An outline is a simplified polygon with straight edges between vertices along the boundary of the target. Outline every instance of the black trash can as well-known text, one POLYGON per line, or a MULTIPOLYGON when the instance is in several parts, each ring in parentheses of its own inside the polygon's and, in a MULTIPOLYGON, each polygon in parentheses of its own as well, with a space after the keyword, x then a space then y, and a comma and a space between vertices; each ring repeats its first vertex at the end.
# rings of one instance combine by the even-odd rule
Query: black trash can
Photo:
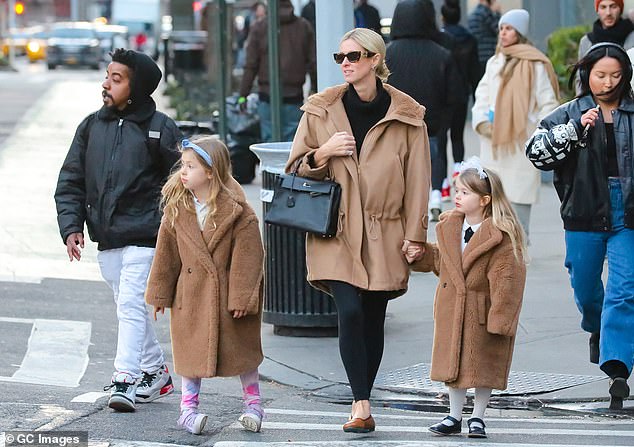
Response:
POLYGON ((182 31, 172 31, 169 37, 171 51, 169 59, 171 63, 169 72, 173 72, 180 70, 191 71, 205 71, 205 51, 207 39, 207 33, 204 31, 194 31, 184 30, 182 31))
MULTIPOLYGON (((288 228, 263 223, 263 235, 265 250, 265 293, 263 313, 263 321, 274 325, 274 333, 278 335, 320 337, 337 335, 337 314, 334 302, 330 296, 310 286, 306 279, 305 241, 306 233, 288 228)), ((250 149, 260 158, 262 173, 262 186, 261 197, 263 205, 263 216, 267 212, 278 175, 282 173, 290 152, 291 143, 260 143, 251 145, 250 149)))

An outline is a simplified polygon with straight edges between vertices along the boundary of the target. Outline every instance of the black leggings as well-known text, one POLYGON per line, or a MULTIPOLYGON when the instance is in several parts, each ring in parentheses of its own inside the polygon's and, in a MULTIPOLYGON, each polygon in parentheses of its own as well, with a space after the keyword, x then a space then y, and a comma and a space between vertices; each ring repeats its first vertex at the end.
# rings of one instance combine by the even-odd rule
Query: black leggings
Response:
POLYGON ((384 325, 387 303, 391 293, 378 291, 367 291, 361 290, 347 283, 338 281, 328 281, 331 289, 337 309, 340 353, 352 391, 355 401, 368 400, 382 359, 384 344, 384 325))
MULTIPOLYGON (((455 163, 463 162, 465 150, 464 143, 464 131, 468 110, 468 103, 461 103, 453 106, 452 111, 451 124, 449 130, 451 135, 452 151, 453 159, 455 163)), ((438 148, 440 156, 444 156, 446 161, 446 151, 448 139, 447 136, 447 131, 440 131, 438 135, 438 148)))

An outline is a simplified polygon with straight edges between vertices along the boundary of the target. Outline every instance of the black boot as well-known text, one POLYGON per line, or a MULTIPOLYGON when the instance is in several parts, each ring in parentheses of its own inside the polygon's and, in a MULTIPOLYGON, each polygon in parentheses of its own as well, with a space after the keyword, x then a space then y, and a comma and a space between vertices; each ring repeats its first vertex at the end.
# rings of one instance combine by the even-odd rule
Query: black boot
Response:
POLYGON ((599 332, 595 332, 591 334, 589 340, 589 344, 590 362, 595 364, 599 364, 599 357, 600 353, 599 348, 600 334, 599 332))
POLYGON ((623 399, 629 397, 630 389, 626 379, 621 377, 618 377, 610 380, 609 391, 610 397, 611 397, 609 409, 612 410, 622 410, 623 406, 623 399))
POLYGON ((618 360, 608 360, 600 366, 601 370, 609 376, 611 380, 609 382, 610 406, 610 410, 621 410, 623 407, 623 399, 629 397, 630 389, 627 382, 630 372, 625 364, 618 360))

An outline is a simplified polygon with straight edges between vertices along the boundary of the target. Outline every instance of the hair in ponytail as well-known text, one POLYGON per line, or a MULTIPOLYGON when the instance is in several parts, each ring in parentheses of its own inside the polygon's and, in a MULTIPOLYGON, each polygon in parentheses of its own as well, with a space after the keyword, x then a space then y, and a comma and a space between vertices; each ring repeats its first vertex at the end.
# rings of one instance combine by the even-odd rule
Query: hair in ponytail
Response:
POLYGON ((483 167, 485 178, 482 178, 477 169, 470 168, 463 171, 459 174, 458 178, 463 185, 481 197, 489 196, 490 200, 484 211, 484 218, 491 218, 494 226, 504 233, 508 235, 511 241, 515 257, 519 261, 528 262, 524 231, 514 210, 504 191, 501 180, 497 174, 489 169, 483 167))
POLYGON ((386 48, 384 40, 379 34, 372 30, 364 28, 355 28, 345 33, 340 42, 351 39, 367 51, 380 55, 380 60, 375 69, 376 76, 385 82, 390 74, 389 70, 385 62, 386 48))

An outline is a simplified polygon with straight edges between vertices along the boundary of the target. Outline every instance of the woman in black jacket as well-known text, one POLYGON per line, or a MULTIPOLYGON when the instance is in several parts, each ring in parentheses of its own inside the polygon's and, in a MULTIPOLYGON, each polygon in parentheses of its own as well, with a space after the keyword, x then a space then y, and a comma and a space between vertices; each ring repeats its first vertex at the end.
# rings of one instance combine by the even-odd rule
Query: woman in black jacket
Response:
POLYGON ((386 63, 390 71, 388 83, 409 95, 426 108, 425 115, 429 138, 432 167, 432 192, 429 203, 431 219, 437 221, 441 210, 441 190, 443 181, 447 176, 447 160, 446 151, 440 151, 437 139, 439 134, 446 131, 449 126, 452 106, 463 101, 458 91, 461 82, 450 51, 438 43, 441 34, 436 25, 434 5, 431 0, 404 0, 397 3, 392 20, 391 43, 387 46, 386 63))
POLYGON ((633 71, 624 48, 614 43, 600 43, 593 46, 575 66, 570 79, 571 87, 578 71, 582 89, 579 96, 558 108, 544 119, 527 144, 526 155, 536 167, 543 170, 554 170, 554 183, 561 202, 561 214, 565 230, 566 254, 565 264, 569 273, 576 303, 582 314, 581 328, 590 334, 590 361, 597 364, 610 377, 609 392, 611 398, 610 409, 622 409, 622 400, 630 395, 627 380, 631 373, 634 360, 634 274, 634 194, 633 188, 634 170, 633 156, 634 142, 634 95, 630 86, 633 71), (606 254, 609 273, 605 290, 601 277, 606 254))

